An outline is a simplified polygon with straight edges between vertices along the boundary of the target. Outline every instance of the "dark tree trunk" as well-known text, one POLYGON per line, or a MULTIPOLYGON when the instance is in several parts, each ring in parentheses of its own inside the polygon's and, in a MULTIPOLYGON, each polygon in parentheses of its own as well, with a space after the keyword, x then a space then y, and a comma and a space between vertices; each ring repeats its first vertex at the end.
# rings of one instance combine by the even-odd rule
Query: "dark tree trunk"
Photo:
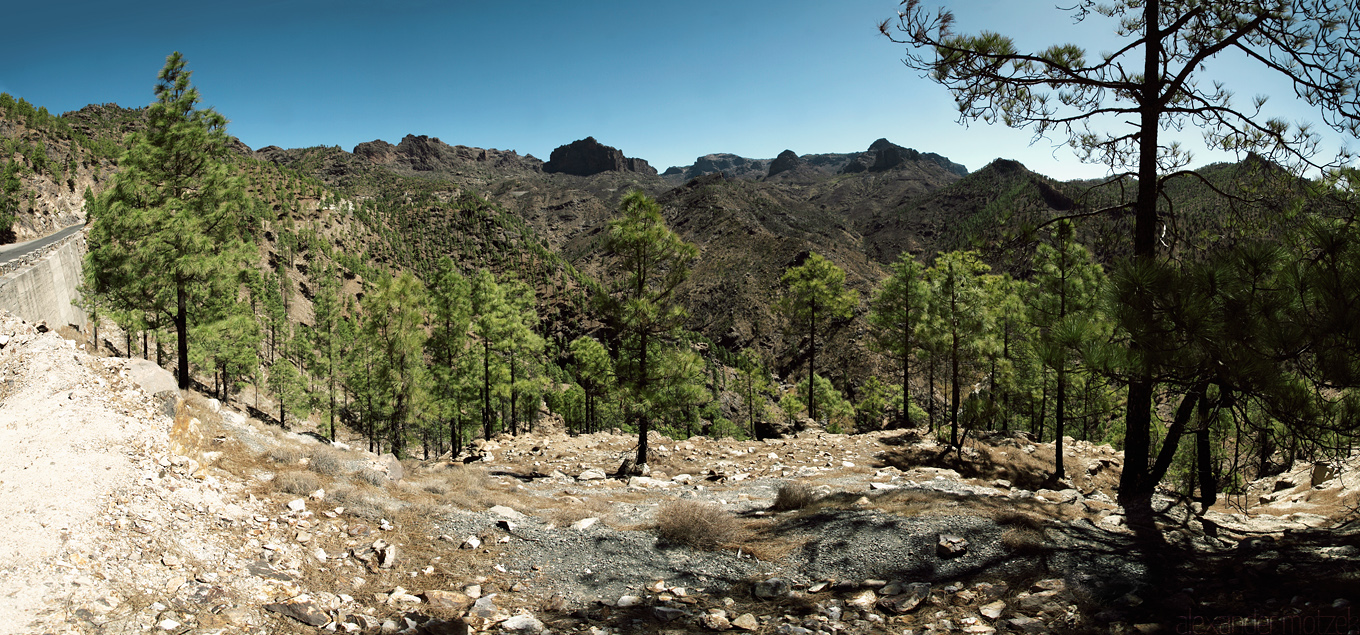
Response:
POLYGON ((175 323, 177 333, 178 373, 178 387, 182 390, 190 388, 189 359, 189 353, 187 337, 187 289, 184 281, 180 280, 176 282, 177 309, 175 323))

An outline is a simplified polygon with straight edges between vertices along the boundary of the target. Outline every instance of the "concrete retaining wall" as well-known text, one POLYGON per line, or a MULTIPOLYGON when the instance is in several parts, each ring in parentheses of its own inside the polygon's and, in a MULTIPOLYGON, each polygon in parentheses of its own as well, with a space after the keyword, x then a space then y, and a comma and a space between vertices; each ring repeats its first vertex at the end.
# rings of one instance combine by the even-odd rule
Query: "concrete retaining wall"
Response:
POLYGON ((71 302, 79 296, 76 290, 82 280, 82 268, 85 245, 84 232, 79 232, 31 266, 0 277, 0 307, 31 323, 44 322, 54 329, 68 324, 83 330, 88 322, 84 313, 71 302))

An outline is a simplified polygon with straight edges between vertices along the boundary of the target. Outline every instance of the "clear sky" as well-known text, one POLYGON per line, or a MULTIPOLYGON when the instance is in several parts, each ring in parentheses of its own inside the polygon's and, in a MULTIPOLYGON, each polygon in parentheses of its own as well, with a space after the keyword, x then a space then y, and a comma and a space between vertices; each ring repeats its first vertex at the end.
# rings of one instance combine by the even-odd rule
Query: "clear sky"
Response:
MULTIPOLYGON (((786 148, 802 153, 863 151, 877 138, 948 157, 974 171, 997 157, 1018 159, 1032 169, 1058 178, 1099 177, 1105 169, 1079 163, 1067 148, 998 126, 959 126, 949 93, 901 65, 901 48, 879 35, 875 25, 898 10, 896 0, 694 0, 684 3, 631 0, 577 1, 333 0, 237 0, 230 2, 57 0, 7 7, 5 51, 0 57, 0 90, 60 113, 97 102, 139 107, 151 102, 155 75, 171 51, 182 51, 205 102, 231 119, 230 132, 252 147, 352 146, 376 138, 395 143, 408 133, 435 136, 450 144, 511 149, 546 159, 553 148, 590 135, 662 170, 717 151, 769 159, 786 148)), ((1013 35, 1024 50, 1072 40, 1098 51, 1112 49, 1119 42, 1104 25, 1076 26, 1048 0, 969 0, 946 3, 959 15, 959 31, 990 29, 1013 35)), ((1244 98, 1263 92, 1287 107, 1287 84, 1254 84, 1259 73, 1235 77, 1244 98)), ((1317 116, 1285 109, 1286 118, 1319 120, 1317 116)), ((1229 159, 1200 152, 1195 164, 1229 159)))

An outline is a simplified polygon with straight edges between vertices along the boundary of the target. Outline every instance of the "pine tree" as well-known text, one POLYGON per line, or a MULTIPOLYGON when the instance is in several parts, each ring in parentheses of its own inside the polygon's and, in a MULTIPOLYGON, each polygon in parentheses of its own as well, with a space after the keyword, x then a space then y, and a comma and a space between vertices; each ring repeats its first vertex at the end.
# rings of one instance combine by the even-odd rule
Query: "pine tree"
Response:
POLYGON ((959 416, 962 394, 963 374, 969 364, 978 359, 990 343, 988 338, 993 318, 988 305, 989 299, 985 291, 983 277, 991 268, 982 263, 976 251, 941 253, 925 274, 931 290, 930 318, 928 326, 937 341, 943 342, 943 349, 949 365, 950 397, 950 448, 962 449, 959 433, 959 416))
MULTIPOLYGON (((859 300, 856 291, 844 289, 845 272, 833 263, 814 251, 804 263, 788 270, 781 279, 788 288, 788 293, 779 301, 780 310, 795 328, 809 335, 809 379, 815 375, 816 341, 820 318, 822 326, 829 320, 849 317, 859 300)), ((813 388, 815 382, 809 381, 807 406, 809 418, 816 420, 816 404, 813 388)))
POLYGON ((374 353, 371 390, 386 416, 391 451, 399 458, 404 457, 409 432, 414 421, 424 414, 428 398, 428 370, 424 358, 424 346, 426 338, 426 290, 423 284, 408 271, 396 276, 379 278, 375 290, 363 298, 364 326, 361 337, 365 339, 374 353))
POLYGON ((288 428, 286 417, 288 406, 299 407, 306 403, 306 394, 303 377, 293 362, 285 356, 280 356, 269 366, 267 384, 270 391, 274 394, 279 410, 279 423, 284 429, 288 428))
POLYGON ((923 278, 924 267, 905 251, 891 267, 891 273, 870 303, 869 322, 872 328, 871 335, 877 349, 894 357, 899 362, 902 372, 902 410, 899 416, 899 426, 911 428, 909 388, 910 362, 917 348, 916 332, 925 318, 928 291, 923 278))
POLYGON ((148 110, 146 131, 134 135, 130 147, 119 161, 120 170, 112 185, 89 211, 91 230, 84 271, 88 287, 111 309, 140 311, 152 318, 152 328, 172 324, 177 338, 179 387, 186 388, 190 385, 189 330, 205 297, 236 294, 229 286, 251 253, 249 242, 253 226, 245 210, 243 185, 227 163, 226 119, 211 109, 198 109, 199 92, 190 86, 190 74, 180 53, 169 55, 155 87, 156 100, 148 110))
POLYGON ((504 380, 506 368, 499 354, 499 348, 503 343, 511 327, 512 319, 502 286, 496 282, 494 275, 483 268, 471 281, 470 293, 471 333, 480 343, 481 355, 476 370, 480 385, 481 417, 485 439, 490 440, 493 433, 494 412, 491 399, 504 380))
POLYGON ((312 306, 313 310, 313 322, 311 347, 315 352, 312 374, 320 380, 312 394, 312 408, 323 413, 327 417, 330 440, 335 440, 338 409, 337 398, 344 344, 341 338, 340 328, 343 321, 339 274, 332 262, 327 260, 316 269, 313 277, 314 289, 312 306))
POLYGON ((647 463, 651 408, 659 370, 655 359, 663 338, 674 333, 688 316, 675 297, 676 288, 688 277, 691 265, 698 256, 698 248, 685 242, 665 226, 659 204, 641 192, 635 190, 622 199, 619 217, 610 222, 607 249, 615 255, 623 276, 614 293, 600 299, 621 340, 618 377, 628 392, 630 417, 635 422, 639 438, 634 469, 641 471, 647 463))
POLYGON ((1040 244, 1036 254, 1035 294, 1031 295, 1031 310, 1037 328, 1040 357, 1044 364, 1055 372, 1055 461, 1054 480, 1064 478, 1063 439, 1067 417, 1069 374, 1078 370, 1083 344, 1100 336, 1097 312, 1104 284, 1104 272, 1093 260, 1089 251, 1075 241, 1072 223, 1063 220, 1055 226, 1049 242, 1040 244))
POLYGON ((454 262, 447 255, 437 263, 433 284, 430 289, 431 320, 432 332, 426 346, 432 365, 433 395, 438 416, 447 422, 451 449, 456 453, 462 442, 462 405, 464 396, 469 386, 468 375, 462 367, 468 346, 468 331, 472 320, 471 286, 465 277, 458 271, 454 262))
POLYGON ((589 433, 599 431, 598 402, 611 391, 615 383, 615 375, 612 361, 606 348, 596 339, 583 335, 570 343, 569 349, 575 362, 576 380, 584 391, 584 416, 585 430, 577 431, 589 433))

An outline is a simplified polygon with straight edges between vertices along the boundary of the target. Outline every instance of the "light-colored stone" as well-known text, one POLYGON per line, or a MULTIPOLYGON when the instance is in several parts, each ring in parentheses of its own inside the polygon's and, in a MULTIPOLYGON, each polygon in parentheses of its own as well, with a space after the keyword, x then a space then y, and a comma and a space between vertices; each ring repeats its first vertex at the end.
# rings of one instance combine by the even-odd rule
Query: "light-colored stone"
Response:
POLYGON ((750 613, 743 613, 735 619, 731 621, 732 626, 748 631, 755 631, 759 629, 760 625, 757 619, 750 613))
POLYGON ((585 531, 599 522, 599 518, 593 517, 585 518, 572 523, 571 528, 580 531, 585 531))
POLYGON ((582 471, 576 478, 581 481, 601 480, 607 478, 607 476, 603 470, 596 468, 593 468, 582 471))
POLYGON ((1002 601, 996 601, 982 606, 979 610, 982 615, 990 619, 996 619, 1001 616, 1007 605, 1002 601))
POLYGON ((537 633, 543 630, 544 624, 532 615, 524 614, 520 614, 511 617, 500 624, 500 627, 508 631, 517 631, 537 633))
POLYGON ((301 512, 306 510, 306 499, 298 498, 288 502, 287 507, 290 511, 297 512, 301 512))
POLYGON ((787 596, 790 592, 791 588, 788 582, 781 578, 770 578, 758 581, 753 586, 753 594, 757 597, 763 599, 773 599, 787 596))
POLYGON ((643 602, 641 597, 633 595, 624 595, 619 598, 616 603, 615 606, 619 608, 628 608, 638 606, 643 602))

